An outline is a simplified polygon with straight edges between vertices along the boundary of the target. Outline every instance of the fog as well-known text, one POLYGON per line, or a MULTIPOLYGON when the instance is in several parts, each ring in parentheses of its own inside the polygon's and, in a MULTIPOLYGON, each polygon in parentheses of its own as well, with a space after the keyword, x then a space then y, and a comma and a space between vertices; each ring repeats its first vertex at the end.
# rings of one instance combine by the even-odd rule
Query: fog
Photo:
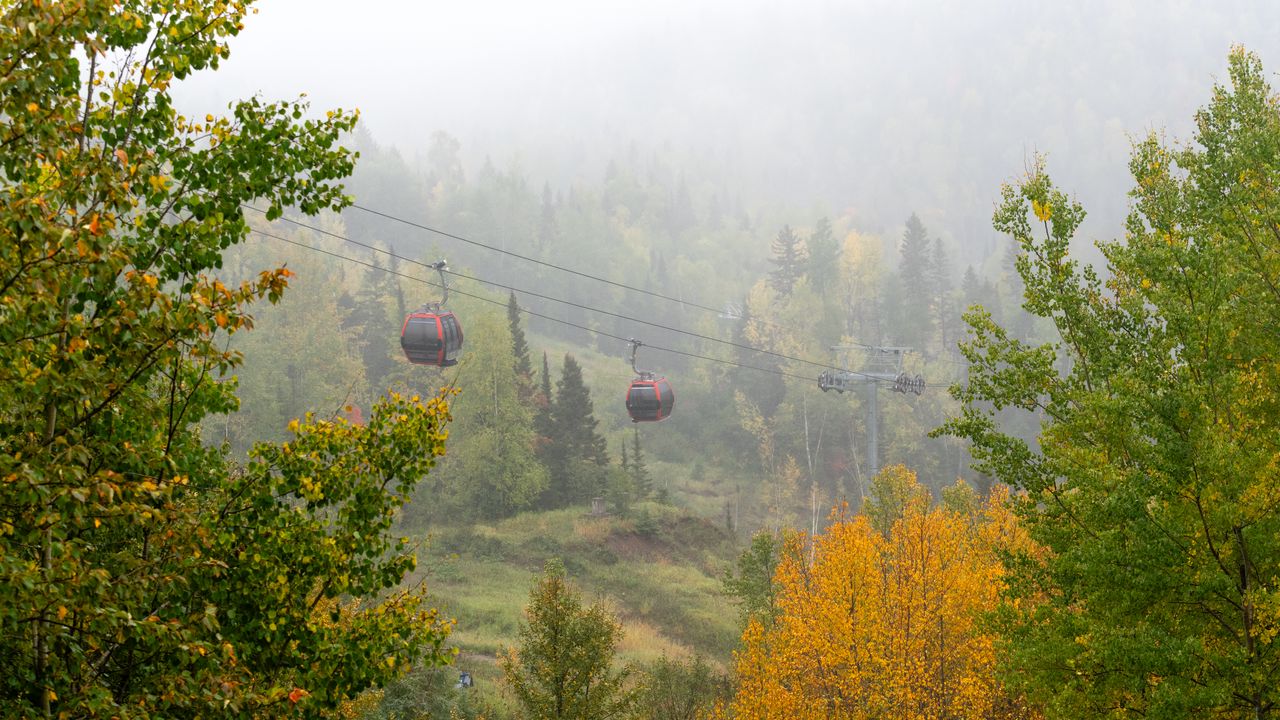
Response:
POLYGON ((1115 236, 1125 212, 1128 138, 1157 128, 1185 138, 1233 44, 1243 44, 1271 65, 1280 61, 1280 4, 1268 2, 978 2, 616 3, 583 1, 430 3, 380 1, 278 0, 261 4, 221 70, 185 83, 178 96, 191 109, 215 108, 254 92, 273 99, 307 92, 316 108, 357 107, 377 142, 395 146, 411 163, 424 152, 432 131, 443 130, 460 139, 469 170, 489 158, 502 167, 517 162, 535 186, 597 182, 610 158, 658 150, 680 157, 691 179, 749 203, 846 214, 870 231, 892 235, 913 210, 971 260, 996 248, 989 217, 1000 183, 1021 173, 1033 152, 1044 152, 1059 183, 1076 193, 1093 215, 1084 232, 1091 238, 1115 236))

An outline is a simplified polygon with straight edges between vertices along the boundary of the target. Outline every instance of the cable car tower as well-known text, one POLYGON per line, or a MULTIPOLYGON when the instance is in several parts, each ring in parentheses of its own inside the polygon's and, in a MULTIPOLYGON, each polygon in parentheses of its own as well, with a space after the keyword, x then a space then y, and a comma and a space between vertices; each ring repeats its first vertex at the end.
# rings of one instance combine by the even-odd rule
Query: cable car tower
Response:
POLYGON ((836 364, 845 370, 826 370, 819 375, 818 384, 822 391, 835 390, 840 393, 854 390, 860 386, 865 388, 867 400, 866 411, 868 478, 880 471, 878 450, 879 418, 878 387, 888 384, 893 392, 922 394, 925 386, 924 378, 918 374, 911 376, 903 371, 903 357, 914 350, 910 347, 894 346, 873 346, 850 344, 830 347, 836 357, 836 364), (863 361, 860 370, 851 370, 854 358, 860 355, 863 361))

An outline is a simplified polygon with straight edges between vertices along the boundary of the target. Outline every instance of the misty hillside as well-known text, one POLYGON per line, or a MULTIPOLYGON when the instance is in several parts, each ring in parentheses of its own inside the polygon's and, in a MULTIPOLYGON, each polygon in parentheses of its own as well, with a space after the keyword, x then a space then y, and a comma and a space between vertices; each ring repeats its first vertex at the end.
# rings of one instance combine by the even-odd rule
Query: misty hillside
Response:
POLYGON ((1280 51, 1280 11, 1266 2, 1234 1, 1218 3, 1104 2, 1044 4, 1017 8, 998 2, 911 6, 893 2, 768 4, 653 4, 626 10, 579 2, 533 6, 493 1, 446 9, 389 6, 365 16, 335 2, 277 2, 253 19, 263 30, 235 40, 233 58, 214 78, 197 78, 179 97, 198 113, 253 92, 286 97, 304 86, 317 107, 358 107, 371 130, 413 164, 426 164, 431 133, 441 129, 460 139, 468 172, 476 172, 487 157, 502 166, 516 161, 538 186, 545 180, 557 190, 600 179, 608 164, 654 153, 677 157, 691 187, 783 211, 795 223, 797 214, 853 214, 862 230, 887 235, 914 211, 974 260, 993 251, 999 240, 988 223, 999 184, 1023 172, 1034 152, 1048 152, 1064 183, 1080 196, 1094 217, 1084 235, 1099 238, 1117 235, 1124 214, 1129 138, 1157 128, 1182 137, 1215 78, 1223 77, 1225 51, 1238 42, 1267 57, 1280 51), (373 35, 385 39, 377 44, 353 40, 373 35))
POLYGON ((1264 720, 1280 710, 1280 90, 1280 6, 1268 2, 856 3, 349 3, 330 0, 8 0, 0 5, 0 590, 0 718, 341 718, 345 720, 1029 720, 1109 718, 1264 720))

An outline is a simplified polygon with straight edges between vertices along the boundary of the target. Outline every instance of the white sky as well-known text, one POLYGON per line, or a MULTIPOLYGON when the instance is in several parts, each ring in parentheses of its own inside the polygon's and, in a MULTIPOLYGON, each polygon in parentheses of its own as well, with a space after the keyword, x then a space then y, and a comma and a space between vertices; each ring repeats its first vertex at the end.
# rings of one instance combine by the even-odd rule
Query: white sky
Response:
POLYGON ((857 208, 886 225, 916 209, 944 234, 980 233, 989 226, 990 203, 1001 181, 1019 172, 1028 153, 1047 150, 1063 184, 1087 196, 1092 187, 1107 186, 1111 227, 1125 209, 1110 187, 1123 178, 1128 136, 1161 126, 1185 135, 1215 76, 1221 79, 1229 46, 1240 42, 1259 53, 1269 68, 1280 69, 1280 3, 1269 0, 1049 0, 709 2, 663 0, 620 2, 572 0, 431 2, 388 0, 263 0, 221 71, 203 74, 177 88, 179 102, 192 111, 216 110, 234 99, 258 92, 271 100, 307 92, 317 109, 356 106, 378 142, 395 145, 410 159, 441 128, 460 139, 471 165, 488 155, 501 165, 518 155, 534 183, 598 182, 603 164, 635 143, 645 152, 664 145, 715 159, 731 184, 790 202, 857 208))

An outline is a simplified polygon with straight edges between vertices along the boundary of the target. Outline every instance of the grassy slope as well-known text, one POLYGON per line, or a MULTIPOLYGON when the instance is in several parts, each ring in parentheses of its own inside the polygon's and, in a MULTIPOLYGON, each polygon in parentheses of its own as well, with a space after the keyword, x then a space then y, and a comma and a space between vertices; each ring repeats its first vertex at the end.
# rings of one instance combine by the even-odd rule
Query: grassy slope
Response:
POLYGON ((673 508, 647 503, 641 506, 656 519, 656 531, 646 535, 637 531, 635 520, 589 517, 583 508, 524 514, 492 525, 440 530, 432 534, 421 572, 444 613, 458 620, 451 642, 461 650, 457 670, 471 671, 482 694, 500 702, 493 694, 500 685, 497 657, 503 648, 516 643, 517 625, 531 586, 546 559, 559 556, 588 601, 604 602, 622 621, 625 635, 618 652, 622 663, 648 663, 663 655, 683 657, 699 654, 720 665, 727 663, 739 636, 735 612, 720 591, 719 577, 737 555, 732 538, 718 526, 673 508))

